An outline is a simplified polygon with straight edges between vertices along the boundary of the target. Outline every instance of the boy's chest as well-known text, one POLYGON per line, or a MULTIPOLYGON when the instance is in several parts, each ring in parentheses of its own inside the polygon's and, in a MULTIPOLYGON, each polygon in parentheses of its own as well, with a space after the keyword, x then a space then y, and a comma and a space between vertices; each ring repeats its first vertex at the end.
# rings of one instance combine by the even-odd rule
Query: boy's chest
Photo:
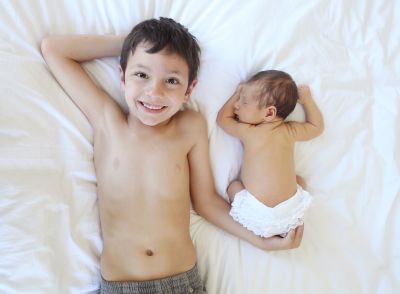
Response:
POLYGON ((170 181, 172 177, 178 180, 187 174, 188 166, 187 158, 190 148, 190 144, 182 137, 175 137, 153 138, 136 136, 129 138, 116 138, 101 150, 96 150, 99 154, 95 155, 96 173, 106 175, 110 182, 114 178, 117 182, 120 180, 140 181, 147 182, 153 179, 159 182, 170 181))

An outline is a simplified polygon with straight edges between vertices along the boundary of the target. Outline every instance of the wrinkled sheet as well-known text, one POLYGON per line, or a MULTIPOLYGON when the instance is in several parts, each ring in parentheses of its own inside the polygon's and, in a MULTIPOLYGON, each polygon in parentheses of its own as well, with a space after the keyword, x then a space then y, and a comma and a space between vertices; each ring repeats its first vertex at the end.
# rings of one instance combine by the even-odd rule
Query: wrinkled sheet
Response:
MULTIPOLYGON (((305 220, 305 231, 301 247, 290 251, 264 252, 210 224, 192 212, 191 217, 191 234, 197 250, 199 267, 209 294, 278 293, 400 293, 400 115, 400 2, 395 0, 359 1, 238 1, 140 1, 74 0, 44 1, 0 0, 0 293, 95 293, 99 287, 99 257, 102 247, 96 198, 96 180, 93 164, 92 129, 84 116, 70 100, 50 73, 40 53, 40 42, 47 34, 81 33, 127 33, 133 25, 147 18, 163 16, 172 17, 186 26, 196 35, 202 48, 201 68, 198 85, 193 94, 191 107, 201 112, 209 124, 210 154, 217 190, 224 198, 226 186, 239 172, 242 151, 240 143, 217 127, 215 121, 218 110, 234 90, 237 84, 259 70, 272 68, 288 71, 299 84, 309 84, 325 119, 325 130, 322 136, 310 141, 297 143, 295 152, 296 170, 305 180, 315 200, 305 220)), ((86 68, 93 76, 117 101, 123 102, 118 80, 118 58, 109 58, 87 63, 86 68)), ((305 119, 301 107, 297 107, 290 118, 296 120, 305 119)))

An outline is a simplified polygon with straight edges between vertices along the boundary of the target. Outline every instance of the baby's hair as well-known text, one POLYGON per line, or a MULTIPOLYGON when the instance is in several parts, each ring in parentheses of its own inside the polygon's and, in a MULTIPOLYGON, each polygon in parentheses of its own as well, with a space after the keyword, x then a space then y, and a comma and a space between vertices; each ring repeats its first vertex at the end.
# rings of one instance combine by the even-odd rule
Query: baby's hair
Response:
POLYGON ((246 83, 256 83, 260 86, 260 90, 257 96, 255 97, 258 101, 260 107, 276 106, 277 112, 277 116, 284 119, 294 110, 299 96, 297 87, 291 76, 285 72, 276 70, 267 70, 265 71, 260 71, 249 79, 246 83))
POLYGON ((120 65, 124 74, 126 69, 127 64, 130 53, 134 53, 136 48, 141 42, 151 46, 146 52, 149 53, 156 53, 165 48, 169 50, 170 53, 175 53, 183 58, 187 62, 189 69, 189 85, 197 76, 200 64, 200 48, 195 37, 181 24, 169 18, 160 17, 160 20, 152 19, 146 20, 136 25, 125 39, 121 53, 120 61, 120 65))

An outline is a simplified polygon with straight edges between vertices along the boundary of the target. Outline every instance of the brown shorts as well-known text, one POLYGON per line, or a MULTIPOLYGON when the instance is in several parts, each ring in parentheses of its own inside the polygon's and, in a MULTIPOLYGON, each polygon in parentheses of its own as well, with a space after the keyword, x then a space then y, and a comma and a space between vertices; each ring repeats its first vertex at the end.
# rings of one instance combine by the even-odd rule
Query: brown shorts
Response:
POLYGON ((190 293, 207 294, 206 290, 203 284, 198 271, 197 264, 192 269, 186 272, 165 278, 155 280, 143 281, 106 281, 102 277, 100 293, 103 294, 115 294, 119 293, 128 294, 155 294, 159 293, 168 294, 185 294, 190 293))

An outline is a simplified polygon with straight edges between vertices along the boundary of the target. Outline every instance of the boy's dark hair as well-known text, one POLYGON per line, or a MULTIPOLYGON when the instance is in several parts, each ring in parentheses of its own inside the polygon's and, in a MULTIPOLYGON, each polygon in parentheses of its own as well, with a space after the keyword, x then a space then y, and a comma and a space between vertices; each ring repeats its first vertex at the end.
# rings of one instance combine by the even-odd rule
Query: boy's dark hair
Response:
POLYGON ((260 86, 260 90, 257 97, 256 97, 259 102, 259 107, 275 106, 277 110, 277 116, 285 119, 294 109, 299 98, 297 86, 291 76, 283 71, 273 70, 268 70, 266 71, 260 71, 249 79, 248 83, 258 82, 260 86))
POLYGON ((123 44, 120 60, 120 66, 125 74, 127 64, 130 53, 134 53, 136 48, 140 43, 144 42, 152 46, 145 52, 150 53, 156 53, 166 48, 171 52, 179 55, 187 62, 189 69, 189 84, 195 79, 196 79, 200 64, 200 48, 195 37, 184 26, 169 18, 160 17, 160 19, 151 19, 143 21, 135 26, 126 38, 123 44))

